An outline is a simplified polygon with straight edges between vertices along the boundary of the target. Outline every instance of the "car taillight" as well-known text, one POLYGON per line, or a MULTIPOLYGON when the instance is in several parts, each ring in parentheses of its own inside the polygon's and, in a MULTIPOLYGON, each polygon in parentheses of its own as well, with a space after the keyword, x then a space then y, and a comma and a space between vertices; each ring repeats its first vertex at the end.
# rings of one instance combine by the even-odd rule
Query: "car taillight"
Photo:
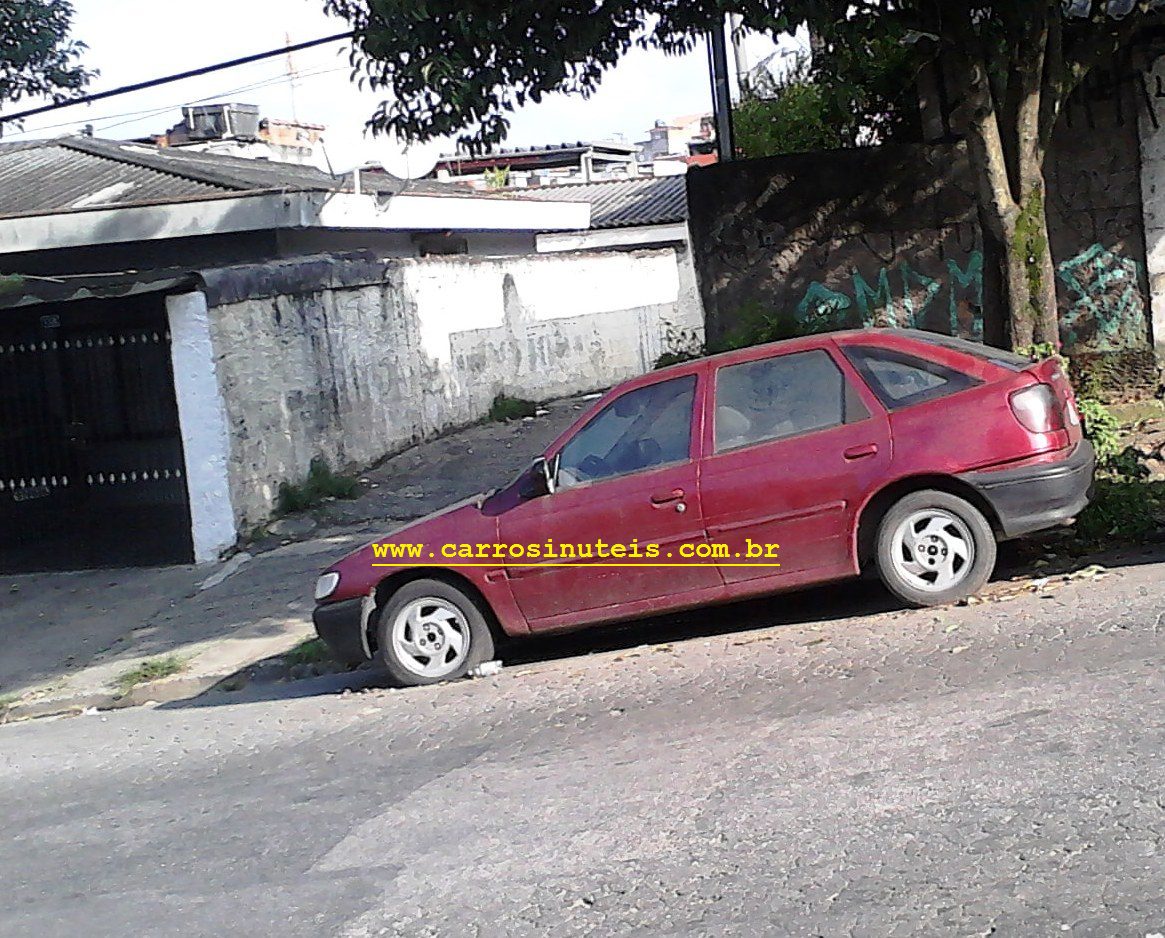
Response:
POLYGON ((1047 433, 1065 428, 1063 414, 1053 388, 1046 384, 1037 384, 1011 393, 1009 401, 1011 409, 1019 423, 1032 433, 1047 433))

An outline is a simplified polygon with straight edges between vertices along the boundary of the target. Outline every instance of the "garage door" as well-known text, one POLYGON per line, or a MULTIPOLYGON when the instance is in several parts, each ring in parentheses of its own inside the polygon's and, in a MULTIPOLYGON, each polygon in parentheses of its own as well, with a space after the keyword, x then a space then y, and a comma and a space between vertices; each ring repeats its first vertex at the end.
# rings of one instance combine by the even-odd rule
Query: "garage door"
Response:
POLYGON ((164 303, 159 294, 113 300, 93 300, 0 311, 0 572, 24 572, 33 570, 182 563, 192 561, 189 509, 164 303))

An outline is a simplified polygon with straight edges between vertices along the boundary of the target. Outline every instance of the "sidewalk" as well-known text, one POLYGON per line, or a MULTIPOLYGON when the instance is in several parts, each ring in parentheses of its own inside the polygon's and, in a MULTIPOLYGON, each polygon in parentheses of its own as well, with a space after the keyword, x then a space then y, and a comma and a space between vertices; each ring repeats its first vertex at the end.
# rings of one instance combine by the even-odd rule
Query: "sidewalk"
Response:
POLYGON ((361 476, 361 496, 278 522, 243 554, 217 565, 0 576, 0 632, 5 640, 0 662, 0 720, 185 699, 197 695, 263 661, 287 653, 314 635, 311 592, 318 572, 334 560, 371 539, 486 488, 506 484, 577 416, 587 402, 577 399, 551 403, 536 419, 478 425, 411 448, 361 476), (172 670, 176 673, 152 681, 144 678, 172 670), (143 679, 130 687, 131 675, 143 679))

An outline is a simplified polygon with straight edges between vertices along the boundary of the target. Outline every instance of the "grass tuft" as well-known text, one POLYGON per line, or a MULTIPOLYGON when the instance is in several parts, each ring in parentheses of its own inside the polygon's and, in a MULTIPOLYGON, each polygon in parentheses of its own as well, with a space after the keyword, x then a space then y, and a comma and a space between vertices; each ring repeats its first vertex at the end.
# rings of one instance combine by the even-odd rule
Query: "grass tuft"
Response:
POLYGON ((112 683, 123 695, 136 686, 169 677, 181 672, 187 668, 187 663, 177 655, 169 655, 146 660, 118 676, 112 683))
POLYGON ((329 498, 340 499, 352 499, 358 497, 360 488, 358 480, 353 477, 334 472, 325 459, 317 458, 312 461, 308 476, 301 484, 285 482, 280 485, 278 496, 278 510, 282 515, 317 507, 329 498))
POLYGON ((286 663, 291 666, 303 664, 314 664, 333 661, 331 653, 323 641, 318 638, 313 638, 305 641, 283 656, 286 663))
POLYGON ((537 410, 537 403, 528 400, 510 397, 504 394, 499 394, 494 400, 491 405, 488 416, 490 420, 499 422, 518 419, 529 416, 534 416, 537 410))

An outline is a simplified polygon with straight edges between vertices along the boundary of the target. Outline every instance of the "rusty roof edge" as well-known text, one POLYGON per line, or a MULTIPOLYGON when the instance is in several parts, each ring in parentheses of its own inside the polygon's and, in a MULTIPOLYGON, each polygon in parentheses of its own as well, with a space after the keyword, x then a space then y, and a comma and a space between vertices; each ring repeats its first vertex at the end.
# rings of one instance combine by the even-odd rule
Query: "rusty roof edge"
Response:
POLYGON ((90 274, 47 277, 16 274, 0 276, 0 310, 32 306, 42 304, 117 297, 160 292, 170 293, 200 288, 202 282, 199 273, 180 269, 128 271, 111 274, 90 274))
POLYGON ((261 299, 279 295, 292 295, 316 292, 327 289, 378 285, 386 283, 390 272, 396 265, 393 260, 382 258, 370 250, 342 253, 329 253, 278 260, 205 269, 198 273, 209 308, 214 308, 254 299, 261 299))

